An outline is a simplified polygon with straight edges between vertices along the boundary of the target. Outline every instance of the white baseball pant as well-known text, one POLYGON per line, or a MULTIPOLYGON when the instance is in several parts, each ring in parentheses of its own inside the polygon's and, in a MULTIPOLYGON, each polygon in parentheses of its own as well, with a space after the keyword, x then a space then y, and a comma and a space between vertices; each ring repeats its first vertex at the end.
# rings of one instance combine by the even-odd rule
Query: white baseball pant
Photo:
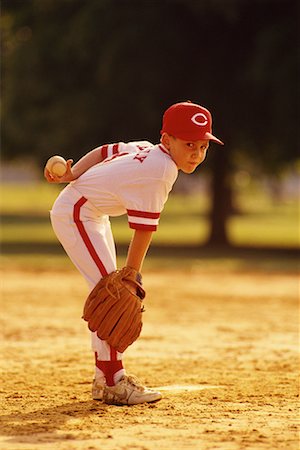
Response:
MULTIPOLYGON (((112 272, 117 269, 115 246, 108 215, 99 215, 99 211, 71 185, 68 185, 60 194, 56 200, 50 212, 51 222, 55 233, 71 260, 86 280, 91 290, 103 276, 112 272)), ((114 361, 122 359, 122 354, 113 349, 107 342, 99 339, 96 333, 91 332, 92 350, 97 353, 99 360, 106 361, 114 361)))

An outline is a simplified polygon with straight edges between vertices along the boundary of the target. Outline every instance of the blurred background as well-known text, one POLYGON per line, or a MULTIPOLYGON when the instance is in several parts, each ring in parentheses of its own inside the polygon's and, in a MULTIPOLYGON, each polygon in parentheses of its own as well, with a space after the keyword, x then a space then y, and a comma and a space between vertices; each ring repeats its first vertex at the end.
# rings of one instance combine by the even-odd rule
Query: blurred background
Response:
MULTIPOLYGON (((153 245, 162 248, 179 247, 187 254, 192 249, 199 254, 199 249, 263 249, 293 253, 299 248, 299 192, 300 174, 299 141, 299 37, 297 30, 300 4, 295 0, 1 0, 1 105, 1 229, 2 251, 4 255, 28 253, 53 253, 62 251, 50 227, 48 212, 62 186, 50 186, 43 180, 42 171, 47 158, 55 154, 76 160, 94 147, 107 143, 147 139, 154 143, 159 142, 162 114, 172 103, 189 99, 206 107, 213 113, 213 132, 225 142, 225 148, 212 144, 206 162, 192 175, 180 175, 164 211, 153 245)), ((112 220, 118 247, 126 246, 131 234, 125 217, 112 220)))

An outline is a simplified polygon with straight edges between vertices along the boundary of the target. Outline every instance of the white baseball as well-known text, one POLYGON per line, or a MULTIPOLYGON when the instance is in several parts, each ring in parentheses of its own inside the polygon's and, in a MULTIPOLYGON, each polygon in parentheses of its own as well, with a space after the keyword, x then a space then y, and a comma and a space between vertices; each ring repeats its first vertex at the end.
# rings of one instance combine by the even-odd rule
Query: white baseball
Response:
POLYGON ((62 157, 57 155, 50 157, 46 164, 46 167, 51 174, 56 175, 60 177, 64 175, 65 174, 67 169, 67 165, 66 160, 62 157))

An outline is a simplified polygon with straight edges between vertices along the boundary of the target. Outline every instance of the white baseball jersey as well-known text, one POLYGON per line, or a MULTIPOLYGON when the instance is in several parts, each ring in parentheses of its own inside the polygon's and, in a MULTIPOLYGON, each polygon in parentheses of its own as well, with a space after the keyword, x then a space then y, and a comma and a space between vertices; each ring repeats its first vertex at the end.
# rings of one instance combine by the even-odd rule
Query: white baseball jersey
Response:
POLYGON ((132 229, 156 230, 161 212, 178 174, 178 169, 168 152, 161 144, 154 145, 146 141, 141 142, 121 143, 101 146, 99 150, 102 154, 103 161, 92 167, 76 180, 70 184, 95 207, 102 215, 117 216, 127 213, 129 225, 132 229))

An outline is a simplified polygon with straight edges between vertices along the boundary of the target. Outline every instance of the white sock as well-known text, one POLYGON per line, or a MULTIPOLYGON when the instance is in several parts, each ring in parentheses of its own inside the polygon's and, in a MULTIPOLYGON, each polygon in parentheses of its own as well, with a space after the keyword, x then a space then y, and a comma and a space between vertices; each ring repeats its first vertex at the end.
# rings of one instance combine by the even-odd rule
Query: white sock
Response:
POLYGON ((95 379, 101 381, 102 381, 103 377, 105 380, 105 376, 103 372, 96 366, 95 367, 95 379))
POLYGON ((126 373, 124 368, 122 369, 121 369, 117 372, 115 373, 113 377, 114 379, 115 384, 117 384, 125 374, 126 373))

